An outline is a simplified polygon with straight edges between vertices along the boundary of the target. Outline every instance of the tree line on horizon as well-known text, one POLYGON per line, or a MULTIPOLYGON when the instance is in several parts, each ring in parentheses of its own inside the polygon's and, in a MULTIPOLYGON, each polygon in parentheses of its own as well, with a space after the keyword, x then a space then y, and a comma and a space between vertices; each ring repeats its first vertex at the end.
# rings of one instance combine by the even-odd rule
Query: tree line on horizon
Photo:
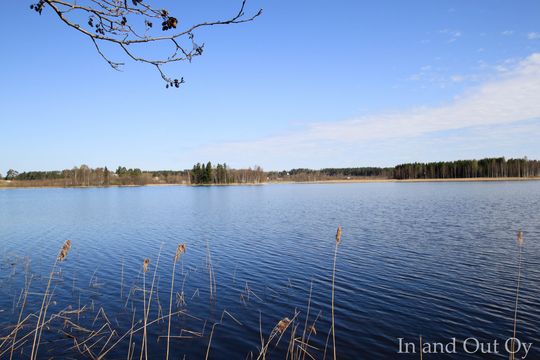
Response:
POLYGON ((194 185, 217 184, 238 184, 289 181, 320 181, 336 179, 395 179, 399 180, 414 179, 442 179, 475 178, 536 177, 540 176, 540 161, 526 159, 508 159, 501 158, 486 158, 478 160, 462 160, 442 162, 418 163, 406 163, 391 167, 370 167, 326 168, 318 170, 303 168, 265 172, 260 166, 244 169, 232 169, 226 163, 213 166, 211 162, 195 164, 191 170, 169 170, 147 171, 136 168, 128 168, 120 166, 114 172, 105 167, 91 168, 86 165, 58 171, 32 171, 19 173, 11 168, 3 179, 9 181, 8 186, 61 186, 65 187, 80 186, 139 185, 156 184, 190 184, 194 185))
POLYGON ((478 160, 462 160, 445 162, 415 163, 402 164, 395 167, 393 173, 393 179, 435 179, 474 178, 495 178, 516 177, 516 178, 540 176, 540 161, 536 160, 530 160, 526 157, 522 159, 505 159, 503 156, 498 158, 486 158, 478 160))
POLYGON ((218 164, 214 167, 209 161, 206 165, 199 163, 193 166, 193 170, 169 170, 147 171, 136 168, 127 168, 120 165, 115 171, 111 171, 106 167, 91 168, 86 165, 58 171, 36 171, 20 172, 10 169, 2 179, 9 181, 8 186, 60 186, 65 187, 88 186, 135 185, 162 184, 191 184, 195 185, 220 184, 262 183, 267 179, 264 171, 260 166, 244 169, 233 169, 224 164, 218 164))
POLYGON ((507 159, 501 157, 497 158, 486 158, 478 160, 463 160, 440 162, 418 163, 406 163, 391 167, 363 167, 341 168, 327 168, 316 170, 301 168, 278 172, 269 172, 269 178, 275 180, 288 179, 294 181, 319 181, 335 179, 346 179, 361 178, 405 180, 410 179, 442 179, 475 178, 536 177, 540 176, 540 161, 526 159, 507 159))
POLYGON ((205 165, 201 163, 195 164, 189 173, 190 183, 195 185, 202 184, 224 184, 247 183, 262 183, 266 178, 263 169, 259 166, 255 166, 254 168, 242 169, 232 169, 225 164, 218 164, 214 167, 210 161, 205 165))

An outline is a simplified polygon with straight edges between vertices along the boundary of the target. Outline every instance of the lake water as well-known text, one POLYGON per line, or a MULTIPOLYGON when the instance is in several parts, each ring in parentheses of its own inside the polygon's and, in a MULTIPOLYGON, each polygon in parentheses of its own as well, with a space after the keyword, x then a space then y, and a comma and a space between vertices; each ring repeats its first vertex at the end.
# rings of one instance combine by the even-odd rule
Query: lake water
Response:
MULTIPOLYGON (((64 309, 86 309, 78 314, 63 313, 63 318, 53 319, 43 331, 37 358, 90 358, 104 352, 134 325, 134 329, 143 325, 143 287, 149 293, 158 261, 148 322, 168 314, 173 257, 178 243, 186 243, 188 249, 176 266, 173 307, 171 331, 171 359, 204 359, 211 336, 209 359, 257 359, 261 346, 261 332, 265 342, 280 319, 287 317, 294 320, 279 341, 276 335, 268 348, 267 359, 285 359, 291 340, 291 331, 296 328, 295 351, 299 352, 309 299, 308 329, 316 322, 305 350, 316 359, 322 359, 330 325, 331 283, 336 227, 341 223, 343 233, 337 256, 335 295, 336 344, 338 359, 420 359, 419 354, 397 354, 399 339, 418 343, 420 334, 426 342, 448 342, 457 337, 457 354, 426 354, 423 359, 505 359, 504 341, 512 336, 518 263, 517 229, 523 229, 524 243, 517 330, 518 339, 533 344, 527 359, 540 359, 540 181, 522 182, 306 184, 216 187, 144 187, 68 189, 21 189, 0 191, 0 345, 20 316, 25 280, 32 279, 22 318, 39 310, 51 267, 64 241, 70 238, 73 244, 66 260, 56 267, 51 287, 53 293, 46 319, 64 309), (461 342, 471 336, 485 343, 499 341, 498 354, 465 354, 461 342), (144 257, 150 259, 150 267, 144 277, 141 270, 144 257), (98 333, 93 337, 73 324, 98 333), (210 293, 212 278, 216 278, 212 299, 210 293), (81 352, 74 346, 74 336, 80 345, 81 352)), ((167 317, 148 326, 148 358, 166 358, 167 317)), ((106 358, 126 358, 131 345, 127 336, 108 352, 106 358)), ((14 358, 29 358, 33 336, 29 340, 14 352, 14 358)), ((139 359, 142 330, 132 336, 133 359, 139 359)), ((35 328, 36 320, 31 318, 18 333, 20 339, 35 328)), ((332 335, 326 356, 332 359, 332 335)))

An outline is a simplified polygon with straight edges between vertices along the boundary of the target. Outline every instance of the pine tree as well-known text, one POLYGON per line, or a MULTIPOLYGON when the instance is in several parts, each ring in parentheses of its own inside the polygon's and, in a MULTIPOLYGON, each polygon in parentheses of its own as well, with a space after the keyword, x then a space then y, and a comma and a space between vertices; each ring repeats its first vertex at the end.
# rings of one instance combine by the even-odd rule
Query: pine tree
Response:
POLYGON ((213 173, 212 169, 212 165, 210 161, 209 160, 206 166, 205 173, 205 183, 211 183, 213 178, 212 173, 213 173))

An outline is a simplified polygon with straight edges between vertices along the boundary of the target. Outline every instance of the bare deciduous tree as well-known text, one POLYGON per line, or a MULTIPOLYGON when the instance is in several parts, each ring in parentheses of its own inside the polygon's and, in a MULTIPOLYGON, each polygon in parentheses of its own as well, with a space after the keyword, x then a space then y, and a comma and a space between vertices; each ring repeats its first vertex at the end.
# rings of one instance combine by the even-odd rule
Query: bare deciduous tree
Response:
POLYGON ((218 25, 238 24, 252 21, 262 13, 262 9, 255 13, 247 16, 244 11, 246 0, 242 1, 239 11, 233 16, 225 20, 202 22, 179 30, 180 20, 167 10, 155 8, 149 4, 150 0, 40 0, 29 7, 40 14, 48 6, 65 24, 90 38, 98 53, 112 68, 119 70, 124 63, 112 60, 102 49, 102 43, 109 43, 118 47, 132 60, 152 65, 158 70, 167 87, 176 87, 185 82, 183 78, 170 78, 161 67, 166 64, 182 61, 191 61, 194 57, 202 55, 204 48, 204 44, 198 44, 195 40, 195 31, 200 28, 218 25), (159 50, 165 50, 162 45, 167 45, 168 53, 155 58, 149 57, 145 51, 141 51, 144 55, 137 54, 138 45, 147 45, 151 43, 160 45, 159 50))

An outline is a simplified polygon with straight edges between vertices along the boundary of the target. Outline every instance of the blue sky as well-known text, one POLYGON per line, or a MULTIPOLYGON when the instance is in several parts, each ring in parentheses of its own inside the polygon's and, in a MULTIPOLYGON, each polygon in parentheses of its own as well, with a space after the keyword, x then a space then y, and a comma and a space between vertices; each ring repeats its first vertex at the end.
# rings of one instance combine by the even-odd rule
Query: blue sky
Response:
MULTIPOLYGON (((411 161, 430 161, 497 156, 540 158, 537 136, 540 132, 540 10, 539 1, 274 1, 248 0, 248 11, 263 8, 265 13, 253 23, 207 29, 196 34, 199 42, 205 42, 205 54, 191 63, 176 64, 165 69, 171 74, 185 77, 186 83, 178 90, 167 90, 153 67, 130 62, 114 48, 105 48, 110 57, 127 62, 121 73, 113 70, 101 59, 88 39, 59 22, 47 8, 41 17, 29 9, 30 0, 7 1, 0 27, 4 34, 0 62, 2 86, 0 100, 0 174, 11 168, 21 171, 62 169, 84 164, 114 168, 119 165, 149 169, 184 169, 199 161, 225 162, 236 167, 259 165, 268 170, 286 169, 295 167, 388 166, 411 161)), ((181 1, 168 7, 183 25, 233 15, 240 1, 181 1)))

